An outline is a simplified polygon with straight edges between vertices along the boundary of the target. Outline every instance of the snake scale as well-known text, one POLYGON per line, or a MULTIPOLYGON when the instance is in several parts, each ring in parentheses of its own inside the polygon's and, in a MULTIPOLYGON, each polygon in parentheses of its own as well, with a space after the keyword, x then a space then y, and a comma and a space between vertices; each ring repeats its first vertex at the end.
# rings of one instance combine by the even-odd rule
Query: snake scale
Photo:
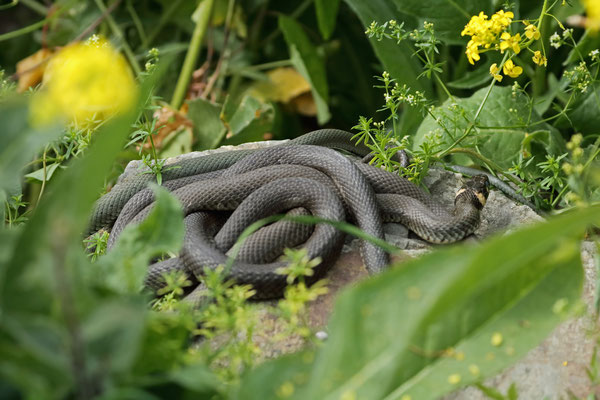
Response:
MULTIPOLYGON (((176 163, 163 174, 163 185, 179 199, 184 210, 186 231, 183 247, 178 257, 155 263, 149 267, 145 284, 155 291, 164 285, 163 273, 175 270, 183 271, 193 280, 202 275, 204 268, 215 268, 226 263, 229 251, 245 228, 257 220, 276 214, 311 215, 333 221, 350 221, 372 237, 383 238, 383 222, 400 222, 420 237, 432 243, 446 243, 458 241, 471 234, 479 225, 480 213, 488 194, 488 181, 485 175, 474 176, 457 192, 454 212, 450 212, 407 179, 360 161, 370 153, 366 146, 352 144, 350 132, 332 129, 314 131, 282 144, 258 150, 239 150, 186 159, 176 163), (343 155, 332 148, 346 151, 355 157, 343 155)), ((238 283, 252 285, 256 292, 255 298, 280 297, 286 285, 285 277, 275 271, 285 264, 278 259, 285 247, 305 247, 310 258, 320 257, 322 261, 315 269, 312 279, 320 278, 338 257, 344 242, 344 234, 329 224, 305 225, 286 220, 281 220, 261 228, 246 240, 228 273, 238 283)), ((128 174, 97 202, 90 223, 89 233, 105 228, 111 230, 108 247, 112 247, 126 225, 142 221, 152 209, 154 194, 146 185, 153 178, 145 174, 128 174)), ((370 274, 381 272, 389 262, 388 254, 370 242, 362 240, 359 251, 370 274)))

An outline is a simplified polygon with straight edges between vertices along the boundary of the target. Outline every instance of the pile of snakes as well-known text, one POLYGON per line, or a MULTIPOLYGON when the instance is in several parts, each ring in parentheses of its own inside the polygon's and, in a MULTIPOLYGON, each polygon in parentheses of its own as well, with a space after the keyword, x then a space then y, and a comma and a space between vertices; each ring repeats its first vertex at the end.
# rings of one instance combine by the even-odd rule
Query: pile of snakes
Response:
MULTIPOLYGON (((261 219, 274 215, 311 215, 325 220, 350 222, 372 237, 383 239, 383 222, 400 222, 424 240, 434 243, 448 243, 458 241, 473 233, 480 221, 480 212, 488 196, 488 181, 485 175, 474 176, 457 192, 454 210, 449 211, 421 189, 405 178, 368 164, 360 159, 370 153, 366 146, 352 144, 352 134, 341 130, 325 129, 312 132, 278 145, 256 150, 236 150, 181 160, 163 173, 163 186, 180 200, 185 217, 185 240, 179 256, 149 265, 145 285, 154 291, 164 286, 164 272, 180 270, 197 283, 207 267, 213 269, 227 262, 230 250, 246 227, 261 219)), ((322 262, 314 268, 313 280, 322 277, 339 256, 344 242, 344 233, 328 223, 302 224, 285 218, 260 228, 245 240, 227 274, 239 284, 251 284, 259 299, 280 297, 286 285, 286 277, 276 271, 285 264, 280 259, 284 249, 303 247, 311 259, 319 257, 322 262)), ((97 202, 90 223, 89 233, 102 228, 112 230, 108 245, 110 249, 126 226, 143 220, 152 209, 154 194, 147 186, 152 177, 147 174, 131 173, 117 183, 114 188, 97 202)), ((361 240, 360 251, 364 264, 370 274, 375 274, 385 269, 389 263, 389 254, 371 242, 361 240)))

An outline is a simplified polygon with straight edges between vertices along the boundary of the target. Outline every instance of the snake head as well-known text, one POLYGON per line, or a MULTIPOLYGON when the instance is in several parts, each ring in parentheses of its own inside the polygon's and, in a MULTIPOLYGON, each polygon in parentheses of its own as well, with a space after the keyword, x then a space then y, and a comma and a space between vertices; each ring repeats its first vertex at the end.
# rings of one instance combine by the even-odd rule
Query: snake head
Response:
POLYGON ((481 210, 485 206, 489 193, 489 188, 490 184, 487 175, 476 175, 464 183, 464 185, 457 191, 455 199, 455 203, 459 200, 464 199, 473 204, 477 209, 481 210))

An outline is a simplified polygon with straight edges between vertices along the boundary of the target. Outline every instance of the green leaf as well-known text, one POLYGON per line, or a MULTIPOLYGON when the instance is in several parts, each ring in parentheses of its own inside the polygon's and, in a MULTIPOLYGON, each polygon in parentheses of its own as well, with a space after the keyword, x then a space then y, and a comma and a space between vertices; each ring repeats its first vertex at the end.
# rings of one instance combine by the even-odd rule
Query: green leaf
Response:
POLYGON ((257 99, 251 96, 245 96, 241 101, 232 116, 223 115, 224 119, 229 130, 232 135, 237 135, 248 126, 251 122, 257 118, 257 114, 260 114, 262 106, 261 102, 257 99))
POLYGON ((160 158, 166 158, 178 156, 192 151, 192 145, 194 137, 192 130, 188 127, 183 127, 171 133, 163 140, 162 149, 160 152, 160 158))
POLYGON ((168 252, 177 253, 183 242, 184 231, 183 216, 179 201, 165 189, 158 186, 152 185, 156 199, 152 210, 146 219, 138 225, 131 225, 124 229, 115 246, 108 254, 98 260, 94 269, 95 273, 99 275, 97 281, 104 280, 106 287, 121 293, 138 293, 142 288, 145 275, 149 261, 153 258, 168 252))
POLYGON ((291 62, 297 70, 311 85, 311 92, 317 108, 317 117, 319 124, 323 124, 329 120, 331 116, 328 108, 329 92, 324 61, 299 24, 293 19, 282 14, 279 18, 279 26, 288 45, 291 62))
MULTIPOLYGON (((526 149, 543 161, 545 154, 559 155, 565 151, 565 144, 559 132, 548 124, 541 121, 541 117, 537 114, 528 101, 527 97, 519 93, 514 96, 510 87, 494 87, 491 92, 479 116, 477 123, 480 127, 472 130, 470 135, 461 141, 458 147, 477 147, 482 155, 492 159, 503 168, 509 168, 517 161, 522 151, 526 149), (529 135, 538 131, 548 131, 549 135, 538 135, 532 140, 529 135)), ((467 129, 469 122, 473 120, 477 110, 485 98, 488 88, 483 88, 468 98, 461 98, 449 99, 432 112, 439 121, 428 115, 419 128, 414 138, 413 148, 417 149, 421 144, 433 135, 441 135, 441 149, 451 146, 467 129)))
POLYGON ((241 144, 247 142, 260 141, 264 139, 264 134, 268 132, 272 132, 275 118, 275 109, 271 103, 263 103, 254 97, 250 96, 245 96, 231 116, 226 110, 232 108, 224 106, 222 114, 222 120, 228 128, 230 134, 226 140, 224 140, 224 144, 231 145, 241 144))
POLYGON ((419 0, 394 0, 394 3, 400 12, 405 13, 414 17, 419 21, 419 25, 426 21, 434 24, 434 28, 437 38, 448 44, 465 44, 467 40, 460 35, 462 31, 473 15, 477 15, 482 11, 488 15, 492 8, 492 1, 488 0, 429 0, 425 1, 419 0))
MULTIPOLYGON (((396 79, 400 86, 405 84, 413 90, 423 91, 427 97, 432 98, 433 94, 431 82, 425 78, 419 79, 418 76, 423 72, 423 67, 413 55, 414 50, 408 42, 404 41, 399 44, 392 40, 386 39, 379 41, 372 37, 370 41, 373 48, 384 69, 389 72, 392 78, 396 79)), ((381 23, 394 19, 405 24, 406 29, 416 28, 417 24, 413 17, 399 12, 392 0, 345 0, 352 10, 356 13, 365 29, 374 21, 381 23)), ((414 133, 423 118, 417 109, 407 108, 402 113, 403 123, 399 130, 409 133, 414 133)))
POLYGON ((38 182, 49 181, 52 177, 57 168, 60 166, 60 163, 51 163, 53 164, 47 165, 45 175, 45 180, 44 177, 44 168, 41 168, 33 172, 26 174, 25 177, 30 181, 38 182))
POLYGON ((198 150, 211 149, 216 147, 221 141, 226 133, 226 129, 220 119, 220 109, 221 107, 201 98, 199 98, 188 101, 189 110, 188 111, 188 116, 194 125, 193 131, 197 141, 197 145, 195 146, 198 150))
POLYGON ((0 121, 2 121, 2 133, 0 136, 0 190, 13 190, 15 186, 19 183, 23 167, 33 156, 44 145, 59 137, 62 132, 59 126, 46 127, 42 128, 34 128, 29 125, 29 112, 27 104, 21 99, 15 99, 2 103, 0 110, 0 121))
POLYGON ((315 5, 318 24, 320 32, 324 39, 329 39, 335 28, 335 27, 340 0, 315 0, 315 5))
POLYGON ((596 85, 588 87, 588 93, 580 97, 567 114, 572 125, 575 130, 585 135, 590 134, 596 134, 598 131, 598 127, 600 124, 600 85, 596 85))
POLYGON ((492 77, 489 73, 490 66, 494 63, 500 64, 501 58, 499 54, 491 53, 487 53, 484 62, 475 69, 465 73, 459 78, 453 81, 447 83, 447 86, 456 89, 474 89, 480 87, 481 85, 491 82, 492 77))
MULTIPOLYGON (((329 339, 317 352, 309 378, 295 385, 292 399, 337 399, 341 398, 398 399, 407 394, 416 399, 436 399, 450 391, 492 375, 516 361, 545 338, 564 317, 570 307, 578 302, 583 278, 578 242, 588 225, 600 222, 600 205, 575 211, 508 235, 496 237, 481 245, 464 245, 442 249, 409 263, 399 266, 344 292, 338 299, 329 326, 329 339), (500 334, 500 340, 491 341, 496 334, 500 334)), ((279 371, 267 362, 244 380, 241 390, 260 373, 264 374, 263 384, 271 390, 263 389, 259 397, 247 394, 243 398, 275 398, 275 393, 290 377, 287 371, 279 371)))

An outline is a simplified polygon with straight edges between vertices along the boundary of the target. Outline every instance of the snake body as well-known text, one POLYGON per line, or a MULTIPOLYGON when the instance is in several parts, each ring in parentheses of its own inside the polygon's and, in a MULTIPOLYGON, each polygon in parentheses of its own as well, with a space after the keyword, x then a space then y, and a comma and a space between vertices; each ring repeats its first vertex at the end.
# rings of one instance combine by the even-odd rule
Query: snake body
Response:
MULTIPOLYGON (((247 226, 258 220, 275 214, 310 215, 334 221, 351 221, 372 237, 383 238, 382 221, 401 222, 423 239, 435 243, 446 243, 460 240, 472 233, 479 224, 479 213, 487 197, 487 177, 475 176, 458 192, 455 202, 455 211, 451 213, 407 179, 367 164, 355 161, 325 146, 341 149, 360 157, 368 154, 368 147, 352 145, 350 133, 337 130, 319 130, 283 144, 255 151, 234 151, 183 160, 163 174, 164 185, 182 202, 186 228, 184 244, 179 257, 151 265, 146 280, 146 286, 157 289, 164 285, 163 273, 179 269, 193 278, 203 275, 204 268, 214 268, 227 262, 227 253, 247 226)), ((277 259, 283 248, 303 245, 310 258, 320 257, 322 261, 315 269, 313 279, 319 278, 336 259, 343 245, 344 235, 329 224, 321 223, 311 226, 282 220, 261 228, 244 243, 229 273, 236 282, 252 284, 258 298, 279 297, 286 285, 285 277, 276 272, 284 264, 277 259)), ((126 225, 143 220, 151 210, 154 195, 147 187, 148 175, 130 175, 121 181, 97 203, 90 225, 90 231, 112 227, 109 249, 126 225)), ((360 250, 367 270, 372 274, 382 271, 390 261, 386 252, 369 242, 362 240, 360 250)))

